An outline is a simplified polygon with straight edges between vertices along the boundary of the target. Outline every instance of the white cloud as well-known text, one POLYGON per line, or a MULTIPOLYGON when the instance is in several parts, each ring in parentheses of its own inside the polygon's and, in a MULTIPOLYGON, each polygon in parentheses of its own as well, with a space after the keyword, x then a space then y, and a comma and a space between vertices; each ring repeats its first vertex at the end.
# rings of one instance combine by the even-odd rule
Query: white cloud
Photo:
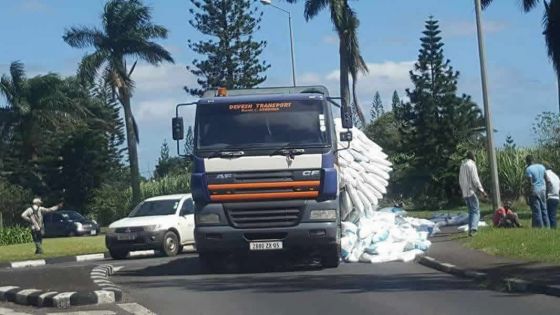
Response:
MULTIPOLYGON (((443 22, 441 28, 444 36, 449 37, 458 37, 475 36, 477 31, 475 21, 459 20, 453 21, 443 22)), ((491 20, 485 20, 483 23, 483 29, 485 34, 492 34, 501 32, 508 28, 509 24, 505 21, 491 20)))
POLYGON ((325 43, 331 45, 338 45, 338 41, 339 41, 338 37, 335 35, 327 35, 323 37, 323 43, 325 43))
POLYGON ((47 6, 46 1, 42 0, 21 0, 19 8, 24 11, 31 12, 46 12, 50 10, 50 7, 47 6))

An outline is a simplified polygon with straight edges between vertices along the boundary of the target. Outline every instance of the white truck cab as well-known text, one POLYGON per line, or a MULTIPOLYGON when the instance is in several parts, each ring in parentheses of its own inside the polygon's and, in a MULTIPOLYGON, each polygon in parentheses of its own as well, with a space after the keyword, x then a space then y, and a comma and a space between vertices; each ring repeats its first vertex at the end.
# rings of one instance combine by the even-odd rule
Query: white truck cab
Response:
POLYGON ((173 256, 182 250, 184 245, 194 245, 194 206, 191 194, 176 194, 149 198, 138 204, 128 217, 118 220, 110 225, 106 237, 106 246, 114 259, 123 259, 127 257, 130 251, 145 250, 159 250, 167 256, 173 256))

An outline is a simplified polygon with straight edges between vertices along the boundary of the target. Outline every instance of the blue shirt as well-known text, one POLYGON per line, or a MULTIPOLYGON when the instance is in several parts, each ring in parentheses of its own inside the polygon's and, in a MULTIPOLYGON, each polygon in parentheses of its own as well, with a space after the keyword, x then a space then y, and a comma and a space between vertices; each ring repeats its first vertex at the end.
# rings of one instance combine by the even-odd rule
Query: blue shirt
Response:
POLYGON ((529 177, 531 184, 533 193, 538 193, 546 190, 546 186, 545 175, 546 170, 544 166, 540 164, 532 164, 526 168, 526 176, 529 177))

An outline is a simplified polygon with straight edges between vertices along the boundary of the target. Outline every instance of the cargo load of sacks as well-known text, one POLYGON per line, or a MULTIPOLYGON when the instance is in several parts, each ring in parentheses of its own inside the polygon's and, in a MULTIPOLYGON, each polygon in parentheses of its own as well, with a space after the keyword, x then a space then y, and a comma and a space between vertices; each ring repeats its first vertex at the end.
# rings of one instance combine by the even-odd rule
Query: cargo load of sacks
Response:
MULTIPOLYGON (((438 231, 435 223, 430 221, 406 217, 406 212, 389 208, 378 211, 379 202, 387 192, 388 181, 392 170, 392 165, 387 156, 379 145, 368 139, 366 135, 357 128, 352 128, 354 140, 349 143, 339 141, 338 162, 341 178, 340 185, 341 193, 342 243, 342 258, 347 262, 367 262, 372 263, 392 261, 412 261, 415 257, 428 249, 431 244, 427 237, 438 231)), ((340 119, 336 119, 337 135, 344 130, 341 125, 340 119)))

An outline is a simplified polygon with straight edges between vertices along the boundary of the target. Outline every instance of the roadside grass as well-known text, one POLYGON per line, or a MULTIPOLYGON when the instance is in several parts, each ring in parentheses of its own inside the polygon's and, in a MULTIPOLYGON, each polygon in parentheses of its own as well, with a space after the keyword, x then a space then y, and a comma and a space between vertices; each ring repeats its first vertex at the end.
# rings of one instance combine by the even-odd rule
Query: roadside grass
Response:
POLYGON ((104 236, 101 235, 93 237, 87 236, 81 237, 47 238, 43 240, 43 245, 44 255, 34 255, 35 247, 34 243, 21 244, 5 246, 0 246, 0 262, 11 261, 16 261, 48 258, 97 253, 101 253, 106 251, 105 245, 104 236))
MULTIPOLYGON (((471 238, 466 238, 461 234, 456 237, 464 246, 483 251, 489 254, 499 256, 529 261, 534 261, 557 264, 560 264, 560 229, 556 230, 544 229, 535 229, 531 228, 531 211, 524 201, 521 200, 513 203, 513 208, 519 217, 523 228, 510 229, 496 228, 492 227, 492 218, 493 212, 491 204, 481 203, 481 219, 488 223, 490 227, 480 229, 476 236, 471 238)), ((413 211, 408 211, 408 216, 430 219, 433 214, 442 213, 450 213, 467 212, 466 206, 462 206, 446 210, 431 211, 427 210, 413 211)))

